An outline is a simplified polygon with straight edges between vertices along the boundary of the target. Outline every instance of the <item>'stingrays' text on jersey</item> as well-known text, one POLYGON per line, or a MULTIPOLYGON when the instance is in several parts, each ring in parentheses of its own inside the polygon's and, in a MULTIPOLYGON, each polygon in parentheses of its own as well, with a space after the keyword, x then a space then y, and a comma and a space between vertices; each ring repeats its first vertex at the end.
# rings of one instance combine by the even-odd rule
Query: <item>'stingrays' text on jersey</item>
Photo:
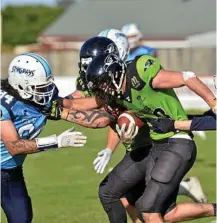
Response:
POLYGON ((141 46, 137 48, 131 50, 128 56, 127 60, 129 61, 135 59, 136 56, 147 55, 154 56, 156 52, 156 50, 157 49, 146 46, 141 46))
MULTIPOLYGON (((11 120, 15 127, 17 132, 21 139, 32 139, 38 136, 41 131, 46 123, 46 117, 41 113, 40 109, 30 105, 25 104, 21 101, 17 100, 12 96, 5 91, 1 89, 0 91, 1 105, 1 121, 7 120, 11 120)), ((1 140, 1 169, 8 169, 13 168, 17 166, 22 165, 25 159, 26 155, 20 155, 12 156, 8 151, 3 142, 1 140)))

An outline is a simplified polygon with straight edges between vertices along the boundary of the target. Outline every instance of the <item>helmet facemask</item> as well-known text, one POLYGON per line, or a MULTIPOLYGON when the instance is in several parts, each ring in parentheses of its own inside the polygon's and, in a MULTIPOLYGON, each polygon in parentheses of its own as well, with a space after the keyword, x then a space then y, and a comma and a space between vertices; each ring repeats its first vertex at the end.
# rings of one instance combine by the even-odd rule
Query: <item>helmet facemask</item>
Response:
POLYGON ((34 102, 39 105, 45 105, 51 101, 54 92, 55 86, 55 85, 53 82, 53 78, 50 78, 48 82, 46 84, 38 85, 27 85, 23 90, 25 94, 29 96, 29 100, 33 101, 34 102))
MULTIPOLYGON (((108 101, 112 101, 117 99, 121 99, 123 94, 122 89, 123 84, 125 76, 126 71, 126 67, 124 63, 118 64, 122 68, 118 70, 114 72, 113 72, 107 66, 107 68, 104 66, 105 71, 109 70, 106 76, 106 78, 100 78, 102 77, 97 78, 94 82, 96 83, 90 82, 88 84, 88 89, 94 93, 95 95, 104 100, 108 101)), ((117 66, 117 62, 116 64, 112 64, 111 66, 117 66)))

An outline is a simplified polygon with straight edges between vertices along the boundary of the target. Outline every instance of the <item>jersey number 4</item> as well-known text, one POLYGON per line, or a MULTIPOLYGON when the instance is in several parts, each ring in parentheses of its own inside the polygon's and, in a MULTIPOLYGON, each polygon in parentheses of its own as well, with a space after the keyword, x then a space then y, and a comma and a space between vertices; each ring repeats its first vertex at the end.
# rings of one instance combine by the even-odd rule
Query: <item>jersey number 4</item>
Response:
POLYGON ((0 98, 3 99, 4 98, 5 99, 5 103, 10 104, 12 102, 14 97, 12 96, 7 94, 7 92, 1 91, 0 92, 0 98))

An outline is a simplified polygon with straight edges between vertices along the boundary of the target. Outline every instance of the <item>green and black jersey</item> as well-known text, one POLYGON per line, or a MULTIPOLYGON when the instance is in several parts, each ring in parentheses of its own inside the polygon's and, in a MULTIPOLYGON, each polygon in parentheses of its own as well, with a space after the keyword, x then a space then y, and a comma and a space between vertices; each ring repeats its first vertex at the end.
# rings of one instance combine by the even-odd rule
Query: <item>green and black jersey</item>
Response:
MULTIPOLYGON (((147 121, 150 126, 149 118, 156 118, 166 116, 171 118, 174 120, 188 120, 187 116, 182 106, 173 89, 152 89, 152 80, 158 73, 162 68, 159 60, 158 59, 148 55, 143 55, 135 58, 128 67, 126 78, 126 89, 124 95, 124 100, 117 100, 117 104, 118 103, 126 107, 130 111, 131 111, 138 117, 142 119, 147 121)), ((151 130, 150 133, 152 140, 159 140, 167 138, 172 136, 178 133, 171 132, 163 134, 156 133, 151 130)), ((186 132, 182 131, 178 134, 186 134, 186 132)))

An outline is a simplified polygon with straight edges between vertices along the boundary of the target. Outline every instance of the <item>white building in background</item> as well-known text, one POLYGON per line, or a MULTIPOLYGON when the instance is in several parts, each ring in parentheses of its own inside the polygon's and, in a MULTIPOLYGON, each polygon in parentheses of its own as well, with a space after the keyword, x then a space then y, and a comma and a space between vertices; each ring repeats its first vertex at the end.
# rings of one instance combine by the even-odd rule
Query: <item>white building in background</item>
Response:
POLYGON ((216 47, 216 31, 212 31, 208 32, 200 34, 194 35, 187 37, 186 41, 187 40, 190 47, 207 47, 205 48, 212 47, 216 47))

